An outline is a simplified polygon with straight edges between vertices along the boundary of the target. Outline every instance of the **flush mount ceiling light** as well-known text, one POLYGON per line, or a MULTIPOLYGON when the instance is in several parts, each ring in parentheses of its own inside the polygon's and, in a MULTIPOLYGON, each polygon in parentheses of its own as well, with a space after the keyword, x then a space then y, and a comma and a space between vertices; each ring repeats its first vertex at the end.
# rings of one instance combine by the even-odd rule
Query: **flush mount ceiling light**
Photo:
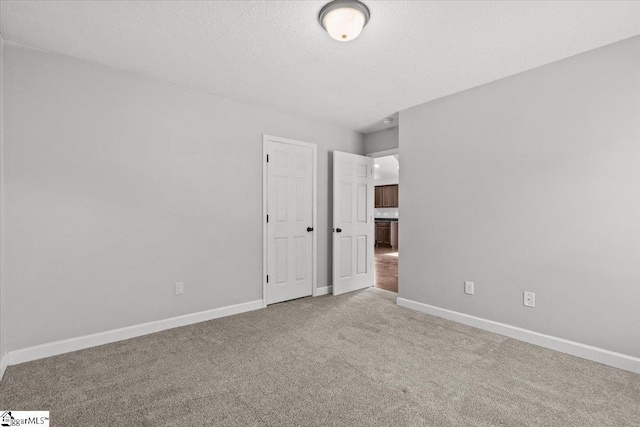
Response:
POLYGON ((318 18, 320 23, 333 39, 340 41, 349 41, 358 37, 362 30, 369 20, 370 14, 368 7, 359 1, 355 0, 334 0, 324 6, 321 10, 318 18))
POLYGON ((385 118, 383 121, 384 124, 388 124, 392 123, 394 119, 392 118, 385 118))

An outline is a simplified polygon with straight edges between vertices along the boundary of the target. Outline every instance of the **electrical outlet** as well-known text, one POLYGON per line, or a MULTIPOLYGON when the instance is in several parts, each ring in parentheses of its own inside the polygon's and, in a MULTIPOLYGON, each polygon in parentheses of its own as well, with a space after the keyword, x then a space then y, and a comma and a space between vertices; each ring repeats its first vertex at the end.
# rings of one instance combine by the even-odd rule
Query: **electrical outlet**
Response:
POLYGON ((535 307, 535 293, 531 292, 527 292, 525 291, 523 295, 523 305, 529 307, 535 307))
POLYGON ((465 286, 465 294, 474 295, 474 282, 468 281, 466 281, 464 282, 465 286))
POLYGON ((175 285, 175 295, 182 295, 184 292, 184 283, 182 282, 176 282, 175 285))

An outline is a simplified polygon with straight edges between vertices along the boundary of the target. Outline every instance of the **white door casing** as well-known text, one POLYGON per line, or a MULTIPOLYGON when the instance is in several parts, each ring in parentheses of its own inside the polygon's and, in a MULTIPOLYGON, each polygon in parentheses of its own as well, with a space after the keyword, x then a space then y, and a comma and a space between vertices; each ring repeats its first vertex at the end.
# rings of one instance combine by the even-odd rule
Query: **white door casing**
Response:
POLYGON ((353 154, 334 151, 333 156, 333 294, 336 295, 372 286, 374 282, 373 264, 374 248, 374 220, 373 215, 374 201, 373 158, 353 154))
POLYGON ((265 159, 264 182, 264 204, 264 266, 263 299, 265 305, 312 295, 315 288, 316 266, 316 229, 316 146, 312 144, 264 135, 263 140, 265 159))

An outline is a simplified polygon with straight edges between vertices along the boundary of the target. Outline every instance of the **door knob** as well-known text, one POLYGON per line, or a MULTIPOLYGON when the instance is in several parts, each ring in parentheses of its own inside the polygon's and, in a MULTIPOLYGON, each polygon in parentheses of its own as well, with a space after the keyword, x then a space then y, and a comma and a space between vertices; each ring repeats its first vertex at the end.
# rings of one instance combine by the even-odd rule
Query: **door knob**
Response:
POLYGON ((307 232, 312 232, 313 231, 313 227, 307 227, 307 232))
POLYGON ((338 233, 342 232, 342 229, 341 228, 337 228, 336 231, 338 233))

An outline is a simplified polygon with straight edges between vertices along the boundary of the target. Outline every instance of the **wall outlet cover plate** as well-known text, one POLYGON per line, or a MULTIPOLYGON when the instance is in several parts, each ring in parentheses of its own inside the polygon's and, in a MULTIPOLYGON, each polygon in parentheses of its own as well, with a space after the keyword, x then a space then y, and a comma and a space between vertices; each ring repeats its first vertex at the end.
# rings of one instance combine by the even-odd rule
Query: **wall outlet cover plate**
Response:
POLYGON ((474 295, 474 282, 466 281, 464 282, 465 286, 465 294, 474 295))
POLYGON ((531 292, 526 292, 526 290, 523 294, 523 305, 529 307, 535 307, 535 293, 531 292))

